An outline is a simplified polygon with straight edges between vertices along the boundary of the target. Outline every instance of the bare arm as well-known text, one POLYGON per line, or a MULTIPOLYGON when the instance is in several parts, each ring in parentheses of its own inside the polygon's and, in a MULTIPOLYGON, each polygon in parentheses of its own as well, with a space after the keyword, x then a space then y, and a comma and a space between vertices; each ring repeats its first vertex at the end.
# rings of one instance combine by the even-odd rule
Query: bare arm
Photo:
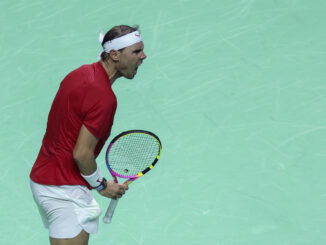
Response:
MULTIPOLYGON (((83 125, 82 125, 73 153, 74 159, 80 171, 84 175, 90 175, 96 171, 97 165, 95 160, 94 151, 97 144, 99 140, 83 125)), ((102 195, 114 199, 122 197, 122 196, 128 188, 128 186, 115 183, 111 181, 112 182, 108 182, 107 187, 99 192, 102 195)))
POLYGON ((91 175, 97 168, 96 161, 95 163, 94 151, 96 146, 98 142, 98 139, 88 131, 88 129, 83 125, 82 125, 74 150, 73 155, 74 159, 83 175, 91 175))

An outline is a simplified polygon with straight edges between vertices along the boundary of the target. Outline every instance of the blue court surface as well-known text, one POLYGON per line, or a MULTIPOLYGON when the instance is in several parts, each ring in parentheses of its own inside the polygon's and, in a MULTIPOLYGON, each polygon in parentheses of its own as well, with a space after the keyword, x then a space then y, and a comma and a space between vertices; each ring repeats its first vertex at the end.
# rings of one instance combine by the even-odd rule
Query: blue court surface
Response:
MULTIPOLYGON (((98 39, 98 33, 119 24, 139 25, 145 46, 146 59, 133 80, 118 79, 113 86, 118 100, 118 107, 111 136, 130 129, 147 129, 160 136, 163 147, 162 155, 156 167, 148 174, 133 183, 125 197, 120 201, 111 225, 100 223, 99 234, 90 236, 90 245, 124 244, 153 245, 326 245, 326 79, 326 2, 321 0, 306 1, 300 0, 201 0, 153 1, 109 0, 79 1, 1 0, 0 5, 0 84, 0 130, 1 202, 0 245, 48 244, 48 233, 43 226, 29 187, 29 173, 40 148, 51 103, 63 78, 72 70, 82 65, 96 62, 101 49, 98 39)), ((104 212, 110 201, 94 192, 94 195, 104 212)), ((106 169, 103 150, 97 161, 103 173, 110 177, 106 169)))

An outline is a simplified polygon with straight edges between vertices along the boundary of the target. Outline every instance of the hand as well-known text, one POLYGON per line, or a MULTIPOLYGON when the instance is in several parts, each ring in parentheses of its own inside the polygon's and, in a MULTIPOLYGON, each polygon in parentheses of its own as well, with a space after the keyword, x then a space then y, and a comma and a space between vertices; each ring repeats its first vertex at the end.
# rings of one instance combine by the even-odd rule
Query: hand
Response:
POLYGON ((128 184, 123 184, 123 185, 116 183, 112 181, 107 181, 107 187, 99 192, 101 195, 115 200, 122 197, 128 189, 128 184))

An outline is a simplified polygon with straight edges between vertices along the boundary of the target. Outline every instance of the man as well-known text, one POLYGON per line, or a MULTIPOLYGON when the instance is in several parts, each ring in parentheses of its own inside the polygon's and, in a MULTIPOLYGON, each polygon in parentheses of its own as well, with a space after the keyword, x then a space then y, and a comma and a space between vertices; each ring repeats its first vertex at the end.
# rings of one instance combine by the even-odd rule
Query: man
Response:
POLYGON ((129 187, 105 179, 100 172, 95 161, 110 133, 117 104, 116 98, 111 88, 112 84, 120 77, 132 79, 135 75, 139 66, 146 57, 143 43, 137 28, 122 25, 114 27, 104 35, 100 35, 100 40, 104 50, 101 55, 100 61, 89 65, 84 65, 67 75, 62 82, 54 100, 49 114, 46 132, 43 139, 41 149, 31 172, 31 187, 35 201, 39 209, 44 224, 49 230, 50 241, 51 245, 88 245, 89 233, 96 233, 98 228, 98 222, 101 211, 99 206, 91 194, 89 189, 96 189, 102 196, 114 199, 121 198, 129 187))

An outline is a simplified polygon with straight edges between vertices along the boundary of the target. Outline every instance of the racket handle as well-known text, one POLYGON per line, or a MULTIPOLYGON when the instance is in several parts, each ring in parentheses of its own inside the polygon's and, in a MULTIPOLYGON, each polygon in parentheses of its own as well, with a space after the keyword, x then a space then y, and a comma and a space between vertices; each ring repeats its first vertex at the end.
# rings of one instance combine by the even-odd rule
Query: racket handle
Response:
POLYGON ((113 214, 114 214, 115 209, 118 203, 118 199, 114 200, 112 199, 106 212, 104 217, 103 218, 103 222, 107 224, 111 223, 113 214))

